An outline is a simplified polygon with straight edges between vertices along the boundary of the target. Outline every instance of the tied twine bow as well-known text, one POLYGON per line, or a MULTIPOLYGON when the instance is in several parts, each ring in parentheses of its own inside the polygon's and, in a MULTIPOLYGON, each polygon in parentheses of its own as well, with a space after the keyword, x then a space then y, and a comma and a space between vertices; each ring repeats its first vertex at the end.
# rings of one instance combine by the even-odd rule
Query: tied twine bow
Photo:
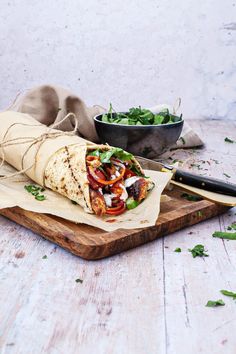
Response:
POLYGON ((43 134, 36 138, 32 137, 20 137, 12 139, 6 140, 5 139, 10 129, 14 126, 19 125, 37 127, 42 125, 36 124, 34 125, 22 123, 14 123, 9 127, 4 135, 2 142, 0 142, 0 152, 2 160, 0 164, 0 168, 2 167, 5 161, 5 155, 3 147, 6 147, 31 143, 24 153, 21 160, 21 170, 14 173, 8 175, 0 176, 0 180, 5 179, 11 178, 24 173, 31 169, 31 168, 35 166, 37 158, 37 155, 43 143, 48 139, 52 139, 56 138, 60 136, 72 136, 76 134, 78 127, 78 121, 74 113, 68 113, 61 121, 56 123, 52 124, 47 132, 43 134), (63 122, 70 118, 70 117, 74 118, 74 129, 69 132, 61 132, 63 131, 52 132, 52 130, 59 126, 63 122), (34 161, 32 165, 24 169, 24 159, 27 154, 32 147, 39 143, 37 148, 34 161))

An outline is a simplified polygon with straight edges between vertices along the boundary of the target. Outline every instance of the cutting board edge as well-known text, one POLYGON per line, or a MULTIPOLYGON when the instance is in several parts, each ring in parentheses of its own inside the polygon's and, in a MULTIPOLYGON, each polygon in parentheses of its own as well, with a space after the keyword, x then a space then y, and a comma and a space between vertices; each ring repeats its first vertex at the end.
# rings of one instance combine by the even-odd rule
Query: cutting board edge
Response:
MULTIPOLYGON (((187 214, 183 215, 178 218, 165 223, 166 224, 158 224, 154 226, 142 229, 138 229, 130 230, 132 233, 106 243, 96 244, 89 244, 85 245, 81 243, 75 242, 64 234, 61 234, 61 239, 56 239, 48 234, 48 231, 43 227, 39 232, 39 226, 34 226, 31 219, 27 223, 27 219, 23 218, 23 217, 18 220, 14 219, 14 210, 17 208, 18 215, 20 215, 19 210, 23 213, 28 212, 18 207, 4 209, 0 210, 0 214, 40 235, 44 238, 58 245, 75 255, 87 260, 97 260, 101 259, 135 248, 144 244, 155 240, 160 237, 164 236, 198 223, 221 214, 231 208, 227 206, 219 205, 211 203, 205 206, 202 211, 207 211, 200 216, 197 214, 199 210, 194 210, 187 214), (172 224, 172 231, 168 233, 168 224, 172 224), (188 224, 183 226, 182 221, 187 218, 188 224)), ((51 216, 39 214, 50 218, 51 216)), ((71 232, 69 236, 73 236, 73 232, 71 232)))

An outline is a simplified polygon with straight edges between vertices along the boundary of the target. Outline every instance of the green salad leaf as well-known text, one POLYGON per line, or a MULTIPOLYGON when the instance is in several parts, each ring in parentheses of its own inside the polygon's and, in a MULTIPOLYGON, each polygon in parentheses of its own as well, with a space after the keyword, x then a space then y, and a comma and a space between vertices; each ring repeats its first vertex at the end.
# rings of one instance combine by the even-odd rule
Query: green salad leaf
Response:
POLYGON ((127 152, 120 148, 113 148, 109 150, 104 152, 100 153, 100 158, 102 163, 110 163, 110 160, 112 156, 113 156, 121 160, 122 161, 127 161, 132 159, 133 157, 133 155, 132 154, 127 152))
POLYGON ((126 125, 153 125, 168 124, 178 122, 182 120, 182 114, 179 116, 170 113, 168 109, 163 110, 157 114, 155 114, 148 109, 141 108, 141 106, 137 107, 131 107, 127 113, 120 113, 113 110, 112 104, 111 103, 108 112, 102 115, 102 121, 108 123, 112 123, 126 125))
POLYGON ((111 148, 110 150, 106 151, 101 151, 98 149, 95 150, 88 153, 89 156, 96 156, 100 157, 101 162, 104 163, 110 163, 110 160, 113 155, 115 157, 122 161, 128 161, 133 159, 134 157, 132 154, 127 152, 122 149, 117 147, 118 148, 111 148))

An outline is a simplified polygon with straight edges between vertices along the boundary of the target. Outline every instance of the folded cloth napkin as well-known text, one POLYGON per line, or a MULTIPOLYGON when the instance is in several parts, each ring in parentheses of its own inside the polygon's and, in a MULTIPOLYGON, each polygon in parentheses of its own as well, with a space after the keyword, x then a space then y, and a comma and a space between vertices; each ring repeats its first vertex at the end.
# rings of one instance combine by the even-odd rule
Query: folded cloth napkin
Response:
MULTIPOLYGON (((79 135, 93 142, 99 142, 93 120, 94 116, 107 111, 106 109, 98 105, 91 107, 87 107, 83 100, 79 97, 71 92, 59 86, 45 85, 33 88, 23 95, 18 96, 15 101, 9 109, 29 114, 42 123, 48 126, 52 125, 54 123, 58 123, 70 112, 74 113, 78 122, 78 135, 79 135)), ((203 142, 185 121, 183 130, 181 136, 177 142, 172 148, 186 148, 202 146, 203 142)), ((71 118, 58 125, 57 128, 64 131, 69 131, 74 129, 74 120, 71 118)), ((167 105, 160 105, 149 108, 155 113, 160 112, 163 108, 168 108, 170 112, 173 112, 173 108, 167 105)))

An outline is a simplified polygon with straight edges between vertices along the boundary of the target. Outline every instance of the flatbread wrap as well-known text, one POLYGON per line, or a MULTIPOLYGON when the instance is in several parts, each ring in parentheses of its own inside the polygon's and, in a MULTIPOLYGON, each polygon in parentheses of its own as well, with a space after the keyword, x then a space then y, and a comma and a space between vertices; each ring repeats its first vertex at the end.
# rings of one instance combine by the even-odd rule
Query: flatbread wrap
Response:
POLYGON ((68 198, 82 207, 86 212, 98 215, 119 215, 130 209, 137 207, 146 197, 154 186, 150 178, 147 178, 134 156, 120 149, 105 145, 96 145, 80 137, 76 136, 47 127, 34 120, 30 115, 8 111, 0 114, 0 151, 5 160, 19 171, 24 170, 26 175, 41 186, 46 187, 68 198))

